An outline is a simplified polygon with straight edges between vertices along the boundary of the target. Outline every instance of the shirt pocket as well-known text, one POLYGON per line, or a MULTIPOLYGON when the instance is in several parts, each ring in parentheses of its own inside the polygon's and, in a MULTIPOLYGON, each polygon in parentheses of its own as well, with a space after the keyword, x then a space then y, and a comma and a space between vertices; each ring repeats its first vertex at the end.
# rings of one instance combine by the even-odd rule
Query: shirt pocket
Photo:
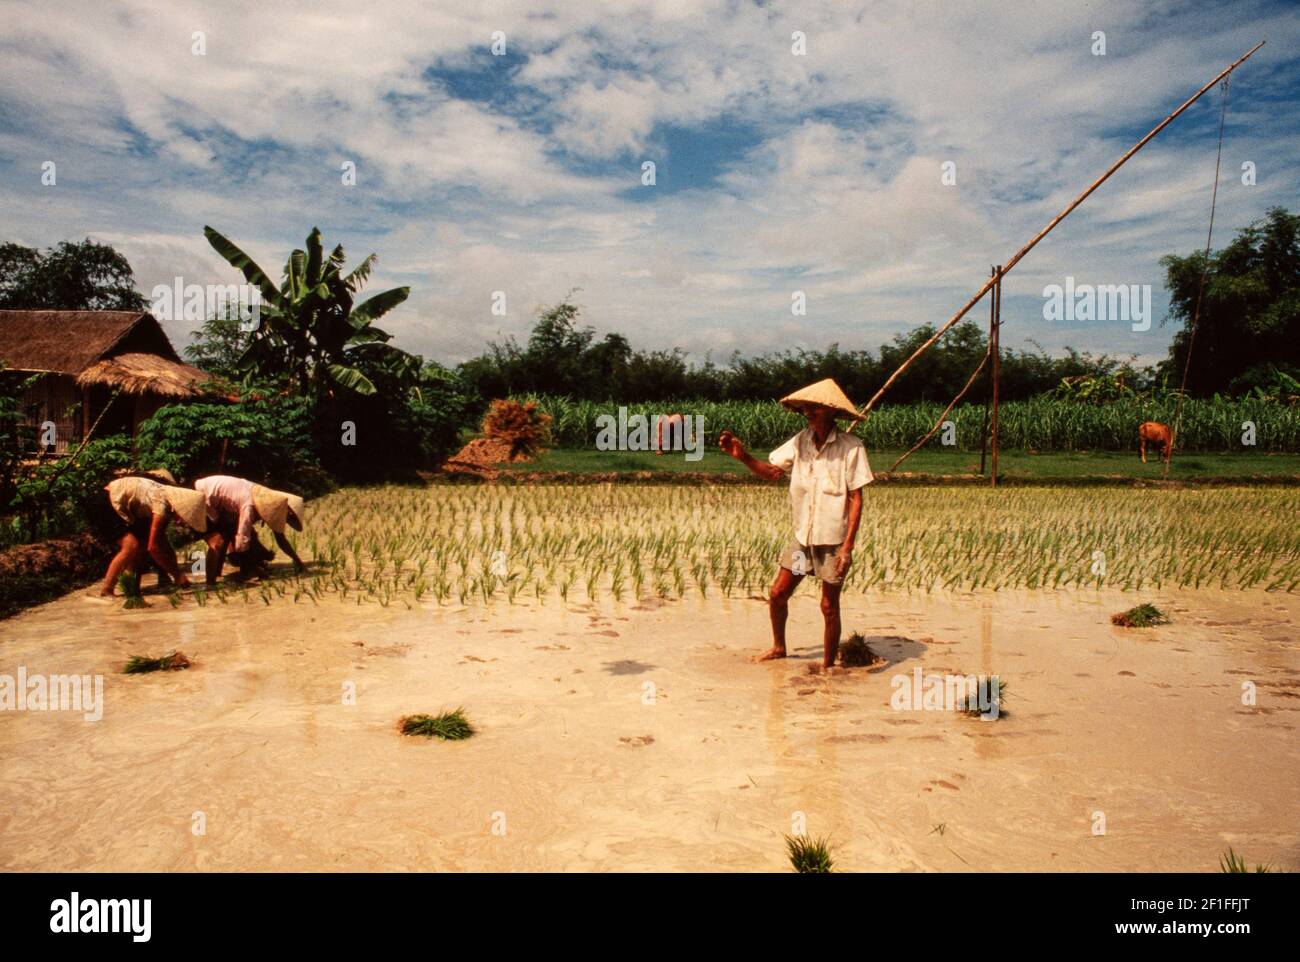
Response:
POLYGON ((817 461, 814 468, 816 483, 816 490, 821 494, 831 496, 844 494, 844 466, 842 461, 817 461))

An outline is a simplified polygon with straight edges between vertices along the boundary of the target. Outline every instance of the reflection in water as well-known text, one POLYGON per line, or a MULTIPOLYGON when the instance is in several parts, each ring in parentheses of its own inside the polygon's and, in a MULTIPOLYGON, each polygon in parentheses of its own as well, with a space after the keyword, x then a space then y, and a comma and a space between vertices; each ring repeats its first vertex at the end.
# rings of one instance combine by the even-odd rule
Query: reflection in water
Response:
MULTIPOLYGON (((975 728, 974 750, 977 757, 987 759, 1000 757, 1003 753, 1002 742, 995 737, 997 731, 992 727, 1006 723, 1001 719, 986 720, 982 719, 967 719, 975 728)), ((985 676, 997 673, 993 657, 993 606, 991 601, 986 600, 982 602, 980 620, 980 644, 981 656, 980 673, 985 676)))

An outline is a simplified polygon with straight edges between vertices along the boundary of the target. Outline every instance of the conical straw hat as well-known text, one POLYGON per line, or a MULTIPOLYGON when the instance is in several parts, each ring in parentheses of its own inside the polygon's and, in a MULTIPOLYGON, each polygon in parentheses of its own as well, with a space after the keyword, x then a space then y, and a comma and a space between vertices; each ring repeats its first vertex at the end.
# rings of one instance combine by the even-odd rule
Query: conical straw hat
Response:
POLYGON ((289 515, 289 495, 254 483, 251 494, 254 506, 260 518, 275 534, 283 534, 289 515))
POLYGON ((303 498, 297 495, 291 494, 287 494, 287 501, 290 514, 289 523, 294 526, 300 532, 305 521, 305 502, 303 498))
POLYGON ((203 533, 207 527, 206 499, 201 491, 163 484, 164 495, 170 508, 183 523, 196 532, 203 533))
POLYGON ((787 408, 801 414, 806 406, 818 406, 830 409, 839 417, 849 418, 855 421, 863 420, 855 407, 835 381, 829 378, 803 388, 781 399, 780 403, 787 408))

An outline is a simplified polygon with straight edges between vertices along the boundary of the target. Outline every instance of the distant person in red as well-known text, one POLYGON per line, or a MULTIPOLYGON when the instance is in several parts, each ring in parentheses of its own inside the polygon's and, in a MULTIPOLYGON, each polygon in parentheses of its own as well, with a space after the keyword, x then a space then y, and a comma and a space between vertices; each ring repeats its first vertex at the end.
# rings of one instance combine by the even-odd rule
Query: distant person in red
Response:
POLYGON ((205 575, 208 586, 215 584, 227 560, 239 567, 241 580, 257 575, 265 576, 269 573, 266 564, 273 555, 262 546, 254 531, 254 524, 261 521, 271 529, 277 544, 292 561, 296 572, 301 573, 305 567, 284 533, 286 524, 301 532, 305 513, 304 500, 299 496, 277 491, 235 476, 215 475, 195 481, 195 488, 205 496, 209 523, 205 575))
POLYGON ((114 596, 118 577, 124 573, 143 574, 151 558, 165 574, 181 587, 189 586, 188 578, 179 571, 175 551, 167 538, 167 527, 172 520, 179 521, 200 535, 207 529, 204 496, 197 491, 163 483, 150 477, 130 476, 114 480, 105 486, 102 498, 105 510, 97 510, 102 516, 109 508, 127 527, 118 539, 119 551, 109 564, 101 592, 105 596, 114 596))
POLYGON ((672 413, 658 419, 656 437, 655 454, 662 454, 666 451, 679 450, 685 445, 685 417, 679 413, 672 413))

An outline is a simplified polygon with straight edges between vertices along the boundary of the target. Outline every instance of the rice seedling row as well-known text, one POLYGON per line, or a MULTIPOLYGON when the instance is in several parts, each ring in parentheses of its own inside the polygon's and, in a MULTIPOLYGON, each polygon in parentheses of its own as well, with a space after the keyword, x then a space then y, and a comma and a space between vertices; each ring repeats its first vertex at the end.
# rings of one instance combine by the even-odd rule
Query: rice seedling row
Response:
MULTIPOLYGON (((224 587, 216 598, 246 602, 399 606, 553 602, 765 596, 780 552, 792 535, 785 488, 585 485, 489 486, 435 485, 346 489, 314 502, 308 531, 296 536, 298 551, 320 563, 302 578, 278 578, 245 588, 224 587)), ((1203 490, 868 488, 863 519, 845 592, 997 591, 1011 589, 1204 588, 1294 591, 1300 586, 1300 492, 1278 487, 1203 490)))

